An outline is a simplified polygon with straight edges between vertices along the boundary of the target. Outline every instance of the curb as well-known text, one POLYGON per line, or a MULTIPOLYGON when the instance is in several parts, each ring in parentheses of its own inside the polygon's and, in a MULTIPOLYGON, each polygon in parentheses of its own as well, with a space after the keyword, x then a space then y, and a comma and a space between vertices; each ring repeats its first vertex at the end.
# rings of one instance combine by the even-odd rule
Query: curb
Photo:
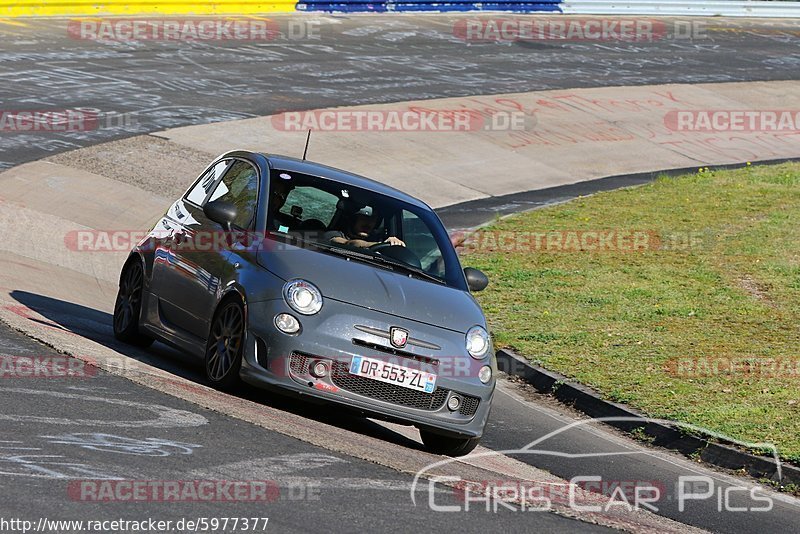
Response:
POLYGON ((567 184, 509 194, 493 196, 452 204, 435 209, 436 213, 443 222, 448 230, 473 230, 495 221, 498 215, 502 218, 573 200, 576 198, 619 189, 644 185, 651 183, 661 176, 671 178, 696 173, 698 169, 706 167, 713 171, 744 169, 749 164, 754 167, 761 166, 776 165, 789 162, 800 162, 800 157, 792 157, 713 165, 700 165, 636 173, 613 175, 567 184))
POLYGON ((766 457, 758 456, 742 451, 731 444, 723 443, 695 435, 690 435, 674 426, 647 418, 644 414, 624 405, 606 400, 597 392, 562 375, 532 364, 522 357, 506 349, 502 349, 496 352, 498 370, 525 381, 542 393, 551 395, 560 401, 573 407, 593 418, 626 418, 635 420, 615 421, 605 421, 604 423, 629 433, 636 429, 642 429, 643 433, 652 438, 652 444, 679 452, 687 456, 693 455, 710 464, 730 470, 743 470, 754 478, 765 478, 781 484, 800 484, 800 468, 766 457))

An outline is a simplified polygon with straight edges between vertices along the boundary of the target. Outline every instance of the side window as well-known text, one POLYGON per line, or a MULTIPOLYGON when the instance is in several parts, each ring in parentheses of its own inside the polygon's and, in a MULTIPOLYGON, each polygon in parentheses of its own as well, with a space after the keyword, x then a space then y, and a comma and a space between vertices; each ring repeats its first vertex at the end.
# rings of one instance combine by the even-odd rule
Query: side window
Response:
POLYGON ((302 209, 300 217, 304 220, 314 219, 320 221, 327 229, 335 212, 337 203, 339 199, 335 195, 314 187, 310 187, 298 186, 290 191, 280 212, 286 215, 292 215, 292 210, 297 211, 297 207, 302 209))
POLYGON ((192 188, 188 193, 185 198, 189 201, 199 206, 203 206, 204 200, 215 184, 231 164, 231 160, 222 160, 215 165, 204 174, 192 188))
POLYGON ((235 205, 237 209, 237 216, 233 224, 237 227, 243 229, 250 229, 254 221, 257 208, 257 203, 259 183, 257 170, 251 165, 243 161, 235 161, 230 167, 211 196, 209 201, 222 200, 229 202, 235 205))
POLYGON ((402 235, 408 249, 412 251, 419 258, 423 269, 428 272, 443 278, 445 274, 444 261, 439 247, 425 222, 414 214, 406 210, 403 210, 402 217, 402 235))

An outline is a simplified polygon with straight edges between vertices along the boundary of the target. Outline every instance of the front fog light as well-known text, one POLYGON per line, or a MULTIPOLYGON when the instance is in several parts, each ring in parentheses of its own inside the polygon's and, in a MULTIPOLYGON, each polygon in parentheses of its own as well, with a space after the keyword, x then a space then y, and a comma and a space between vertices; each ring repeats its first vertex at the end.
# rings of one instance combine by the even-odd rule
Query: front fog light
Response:
POLYGON ((454 411, 458 410, 461 404, 461 400, 459 396, 455 395, 451 396, 447 403, 447 406, 449 410, 454 411))
POLYGON ((317 378, 321 378, 327 375, 328 369, 327 364, 321 361, 316 361, 311 367, 311 371, 310 371, 313 376, 317 378))
POLYGON ((293 316, 286 313, 282 313, 275 316, 274 322, 276 327, 281 331, 287 334, 293 334, 297 333, 300 329, 300 324, 298 320, 293 316))
POLYGON ((480 381, 485 384, 489 382, 492 376, 492 372, 491 367, 487 365, 482 367, 479 371, 478 376, 480 381))

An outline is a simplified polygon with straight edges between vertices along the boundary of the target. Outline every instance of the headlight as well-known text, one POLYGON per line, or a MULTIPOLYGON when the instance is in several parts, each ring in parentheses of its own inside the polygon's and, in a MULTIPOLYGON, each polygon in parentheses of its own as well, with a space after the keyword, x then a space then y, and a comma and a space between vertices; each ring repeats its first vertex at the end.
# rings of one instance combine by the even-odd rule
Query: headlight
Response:
POLYGON ((471 327, 466 334, 466 349, 473 358, 480 359, 486 355, 489 349, 490 343, 489 335, 483 327, 479 326, 471 327))
POLYGON ((312 315, 319 312, 323 304, 322 296, 319 290, 312 284, 304 280, 298 279, 287 282, 283 290, 284 297, 289 306, 299 313, 306 315, 312 315))

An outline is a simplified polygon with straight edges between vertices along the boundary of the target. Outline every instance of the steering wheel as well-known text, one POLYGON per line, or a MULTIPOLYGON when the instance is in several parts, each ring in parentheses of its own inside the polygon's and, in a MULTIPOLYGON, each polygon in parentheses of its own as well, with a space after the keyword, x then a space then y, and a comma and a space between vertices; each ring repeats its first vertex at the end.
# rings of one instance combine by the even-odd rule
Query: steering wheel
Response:
POLYGON ((374 244, 367 248, 370 250, 374 252, 379 252, 393 246, 396 246, 391 243, 387 242, 380 242, 374 244))

